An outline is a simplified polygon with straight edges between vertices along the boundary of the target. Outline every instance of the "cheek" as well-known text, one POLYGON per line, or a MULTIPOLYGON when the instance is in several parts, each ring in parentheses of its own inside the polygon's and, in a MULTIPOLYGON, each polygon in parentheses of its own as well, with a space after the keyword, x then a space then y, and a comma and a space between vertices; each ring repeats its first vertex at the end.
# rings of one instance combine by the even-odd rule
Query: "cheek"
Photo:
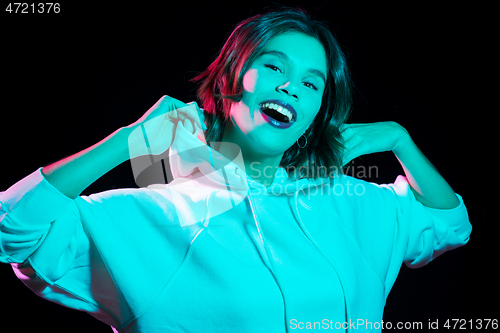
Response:
POLYGON ((255 93, 256 88, 258 79, 258 73, 257 69, 249 69, 245 74, 242 81, 244 91, 248 92, 249 93, 255 93))
POLYGON ((231 120, 234 126, 243 132, 243 133, 248 134, 252 129, 252 125, 253 121, 252 121, 249 108, 243 100, 237 103, 233 103, 231 108, 230 115, 231 120))
POLYGON ((308 126, 310 125, 318 114, 321 107, 321 100, 317 101, 318 100, 311 100, 308 106, 310 106, 309 110, 308 111, 305 116, 307 125, 308 126))

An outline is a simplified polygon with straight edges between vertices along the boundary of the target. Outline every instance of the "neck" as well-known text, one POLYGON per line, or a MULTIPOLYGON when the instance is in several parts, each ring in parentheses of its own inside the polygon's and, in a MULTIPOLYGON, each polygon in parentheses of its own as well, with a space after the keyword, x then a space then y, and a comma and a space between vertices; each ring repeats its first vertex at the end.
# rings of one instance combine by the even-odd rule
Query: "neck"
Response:
POLYGON ((283 153, 276 155, 270 155, 257 151, 254 146, 245 144, 232 139, 231 135, 225 135, 229 132, 227 130, 222 139, 222 143, 217 150, 223 155, 237 164, 240 168, 244 169, 247 175, 251 178, 267 187, 271 185, 274 179, 276 171, 283 156, 283 153), (240 149, 243 159, 239 161, 234 159, 235 155, 235 145, 240 149), (223 144, 226 143, 234 143, 236 145, 229 144, 223 144))
POLYGON ((243 159, 246 173, 254 180, 259 182, 267 187, 271 185, 274 179, 276 171, 282 158, 282 154, 279 156, 251 156, 249 153, 245 154, 242 150, 243 159))

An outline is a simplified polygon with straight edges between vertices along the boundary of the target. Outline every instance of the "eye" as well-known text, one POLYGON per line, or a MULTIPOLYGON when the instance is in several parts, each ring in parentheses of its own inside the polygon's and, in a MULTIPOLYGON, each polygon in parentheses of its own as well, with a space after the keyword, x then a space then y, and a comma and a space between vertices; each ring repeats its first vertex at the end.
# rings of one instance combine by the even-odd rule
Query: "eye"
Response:
POLYGON ((265 67, 270 69, 276 72, 282 73, 282 70, 278 67, 272 64, 264 64, 265 67))
POLYGON ((304 86, 305 86, 312 89, 317 91, 318 89, 318 87, 312 83, 310 82, 304 82, 304 86))

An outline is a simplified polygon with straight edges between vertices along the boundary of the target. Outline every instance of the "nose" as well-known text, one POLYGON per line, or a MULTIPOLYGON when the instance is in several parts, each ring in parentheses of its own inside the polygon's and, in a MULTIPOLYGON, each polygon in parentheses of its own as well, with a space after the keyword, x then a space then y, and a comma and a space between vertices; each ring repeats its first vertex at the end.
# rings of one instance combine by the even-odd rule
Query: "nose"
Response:
POLYGON ((281 93, 284 93, 292 97, 296 100, 298 101, 299 98, 297 94, 299 92, 298 91, 297 87, 295 85, 291 84, 291 81, 289 81, 284 84, 277 87, 276 88, 277 91, 281 93))

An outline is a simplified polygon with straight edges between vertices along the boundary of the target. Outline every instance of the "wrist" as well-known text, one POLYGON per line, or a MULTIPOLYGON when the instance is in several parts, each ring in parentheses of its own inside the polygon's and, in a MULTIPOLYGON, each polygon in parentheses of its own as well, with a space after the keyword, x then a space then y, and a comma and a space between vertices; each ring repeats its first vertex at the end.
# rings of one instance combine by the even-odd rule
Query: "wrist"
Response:
POLYGON ((397 139, 393 148, 392 151, 398 158, 404 154, 404 152, 405 152, 415 147, 415 145, 409 133, 404 127, 400 126, 400 127, 398 131, 398 139, 397 139))

